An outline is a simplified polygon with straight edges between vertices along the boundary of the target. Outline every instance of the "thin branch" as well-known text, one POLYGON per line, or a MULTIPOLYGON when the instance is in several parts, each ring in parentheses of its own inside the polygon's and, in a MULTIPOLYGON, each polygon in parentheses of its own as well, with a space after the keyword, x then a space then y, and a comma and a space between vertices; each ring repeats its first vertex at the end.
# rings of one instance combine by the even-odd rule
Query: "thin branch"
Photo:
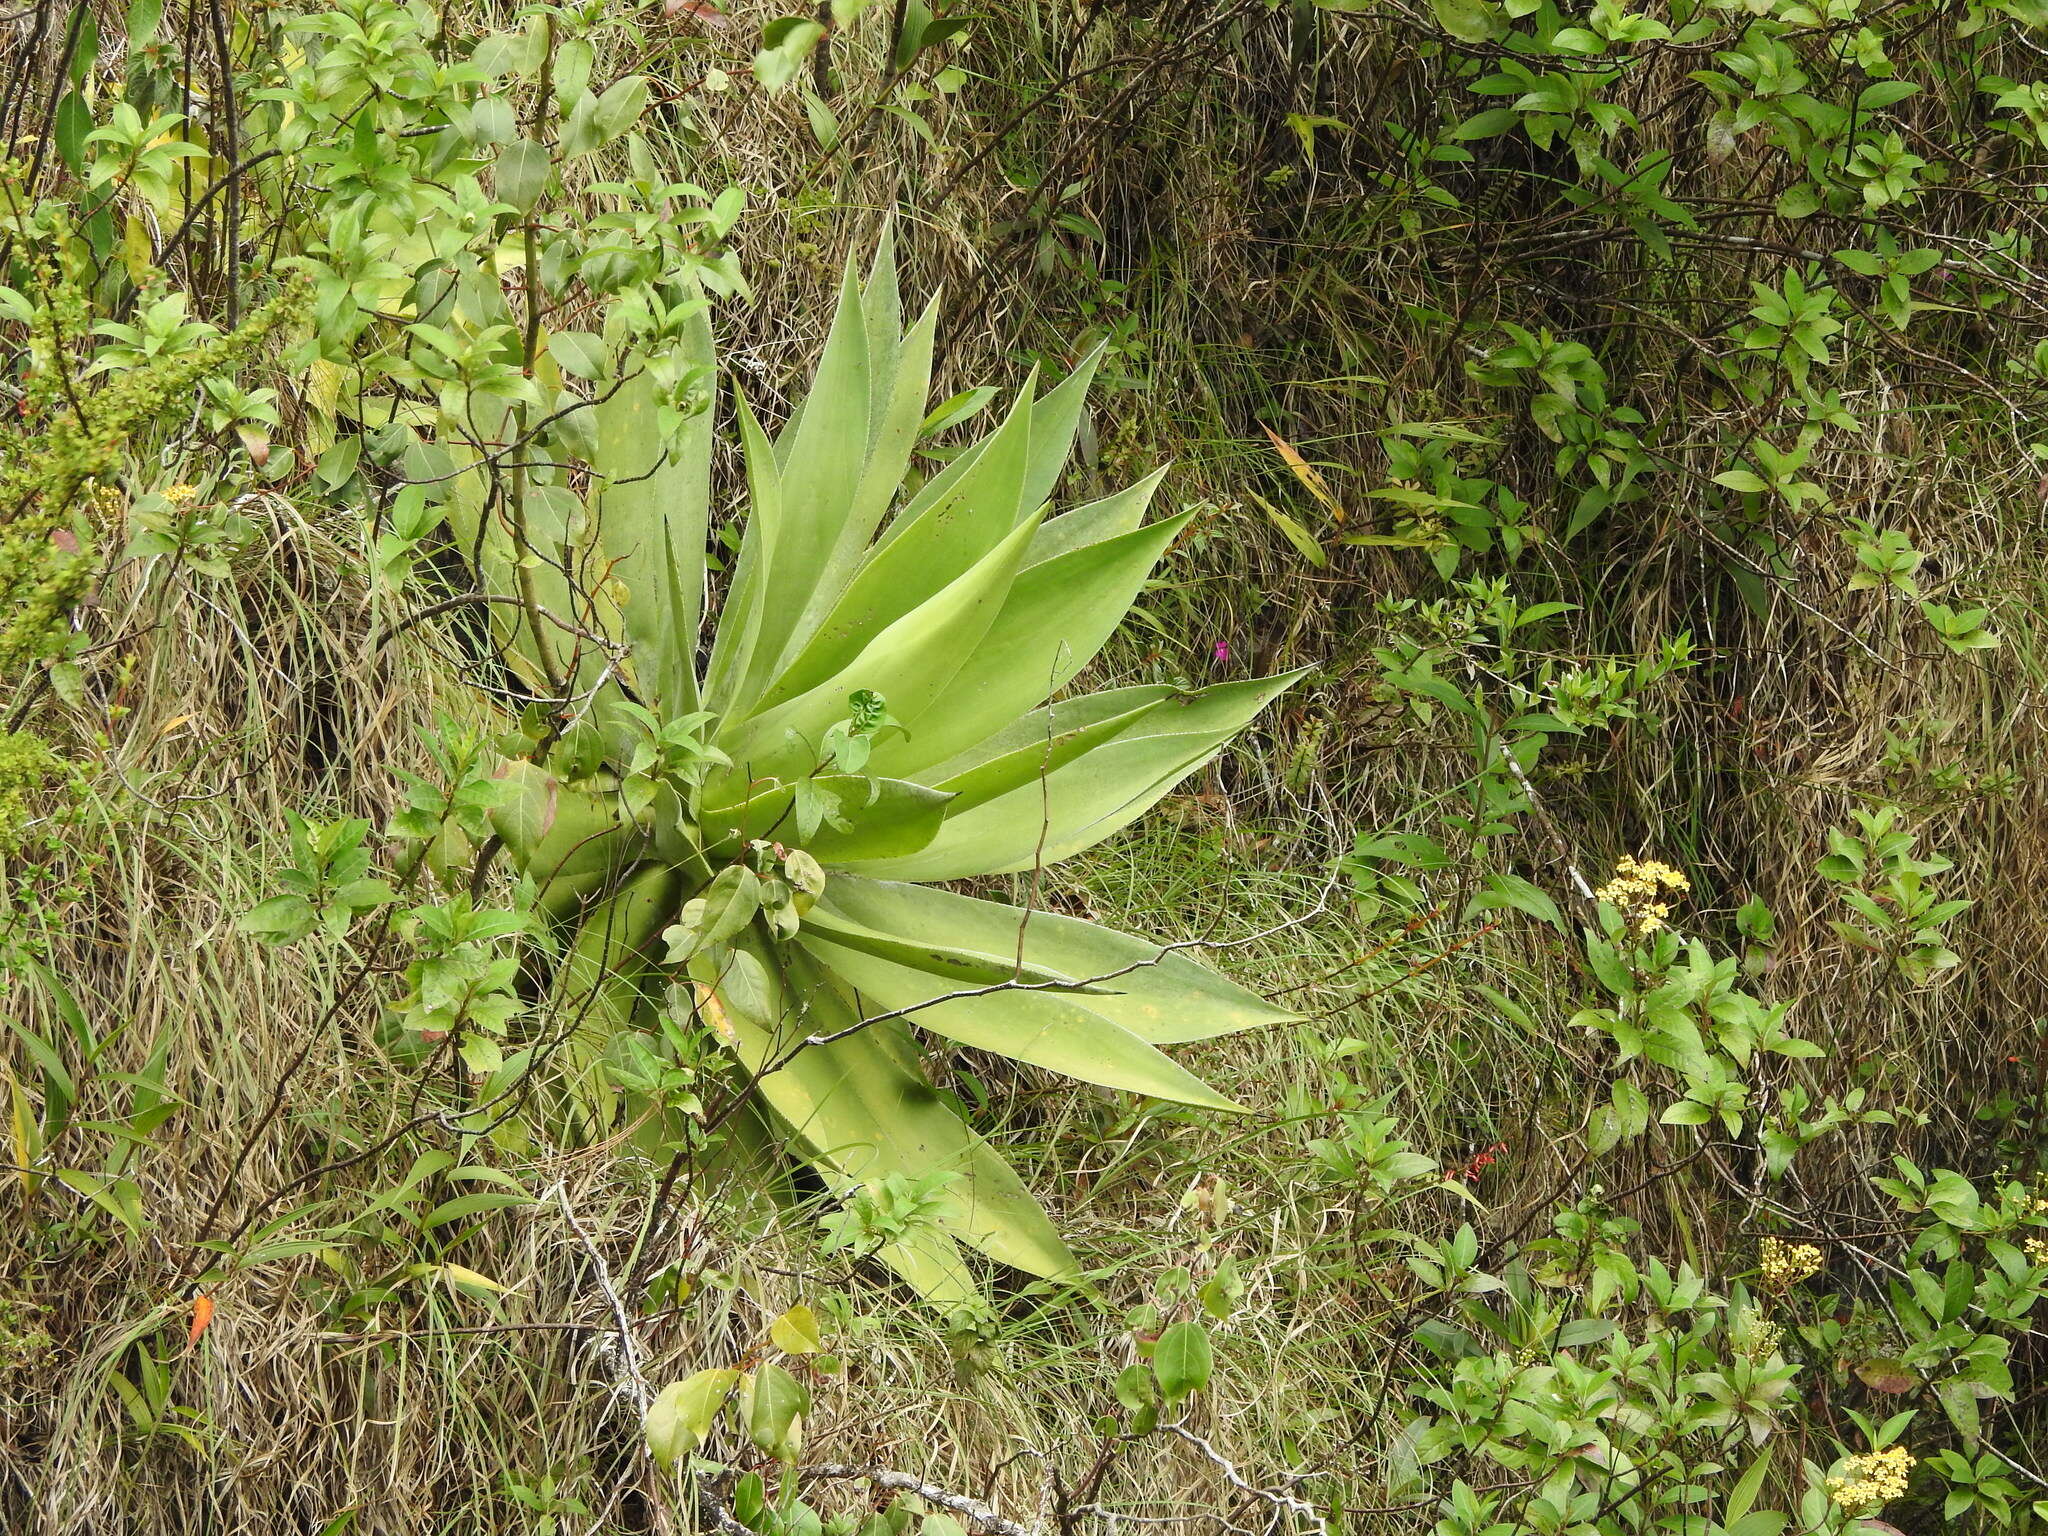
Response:
POLYGON ((618 1345, 616 1351, 604 1351, 610 1358, 619 1389, 631 1398, 639 1420, 645 1421, 651 1400, 651 1394, 645 1371, 642 1346, 624 1302, 614 1283, 609 1269, 594 1242, 577 1217, 568 1199, 565 1186, 558 1181, 552 1191, 566 1221, 590 1258, 599 1289, 608 1303, 613 1315, 618 1345))
POLYGON ((877 1487, 910 1494, 958 1515, 993 1536, 1042 1536, 1040 1531, 1004 1517, 985 1502, 972 1496, 951 1491, 910 1474, 885 1468, 856 1466, 839 1463, 828 1463, 799 1469, 799 1478, 864 1480, 877 1487))
POLYGON ((1329 1536, 1329 1525, 1314 1506, 1283 1490, 1262 1488, 1246 1480, 1237 1467, 1208 1441, 1181 1423, 1160 1426, 1165 1430, 1197 1448, 1222 1471, 1232 1487, 1275 1508, 1296 1517, 1321 1536, 1329 1536))

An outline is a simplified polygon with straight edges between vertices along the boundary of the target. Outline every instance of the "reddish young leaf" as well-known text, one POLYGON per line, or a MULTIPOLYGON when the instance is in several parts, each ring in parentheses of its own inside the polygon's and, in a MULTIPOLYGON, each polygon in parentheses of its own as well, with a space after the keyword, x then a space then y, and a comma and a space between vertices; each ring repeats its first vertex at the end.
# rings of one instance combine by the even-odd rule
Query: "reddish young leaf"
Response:
POLYGON ((193 1299, 187 1347, 188 1352, 196 1348, 202 1336, 210 1325, 215 1311, 215 1303, 209 1295, 202 1293, 193 1299))

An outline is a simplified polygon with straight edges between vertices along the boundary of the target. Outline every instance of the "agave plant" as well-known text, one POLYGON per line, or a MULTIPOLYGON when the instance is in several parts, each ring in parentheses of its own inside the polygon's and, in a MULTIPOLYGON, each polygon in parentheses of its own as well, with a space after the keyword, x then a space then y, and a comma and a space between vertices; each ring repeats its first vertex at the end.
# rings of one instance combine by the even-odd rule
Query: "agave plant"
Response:
POLYGON ((679 353, 622 366, 597 405, 586 507, 563 514, 559 487, 526 486, 532 527, 489 512, 479 468, 456 499, 454 529, 478 555, 514 666, 577 697, 580 722, 531 761, 514 762, 494 826, 564 936, 552 981, 555 1017, 577 1020, 592 1095, 605 1097, 602 1044, 662 1014, 692 1011, 734 1057, 761 1118, 841 1195, 900 1177, 940 1191, 938 1227, 885 1249, 885 1259, 931 1297, 968 1293, 958 1243, 1040 1277, 1071 1271, 1074 1261, 1054 1226, 1001 1156, 957 1115, 919 1067, 923 1033, 1107 1087, 1189 1105, 1234 1108, 1160 1049, 1293 1017, 1171 948, 1075 919, 956 893, 943 883, 1041 868, 1090 847, 1133 821, 1222 748, 1293 676, 1190 689, 1153 684, 1063 696, 1118 625, 1188 516, 1143 521, 1160 476, 1053 517, 1046 506, 1071 447, 1095 360, 1041 397, 1027 383, 998 427, 905 495, 913 449, 925 424, 935 310, 904 330, 887 238, 864 286, 849 268, 812 389, 772 443, 734 391, 748 502, 730 583, 708 639, 702 636, 714 415, 676 416, 666 392, 686 369, 710 378, 709 323, 693 319, 679 353))

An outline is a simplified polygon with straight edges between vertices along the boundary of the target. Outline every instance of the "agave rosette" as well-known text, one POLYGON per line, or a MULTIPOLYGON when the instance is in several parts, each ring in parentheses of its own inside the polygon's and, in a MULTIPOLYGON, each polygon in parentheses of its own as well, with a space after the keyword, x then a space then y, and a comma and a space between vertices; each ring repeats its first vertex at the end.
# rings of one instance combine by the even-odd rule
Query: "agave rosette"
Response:
MULTIPOLYGON (((1071 1272, 1074 1257, 1012 1168, 936 1091, 920 1068, 919 1031, 1113 1089, 1214 1109, 1234 1107, 1160 1049, 1293 1017, 1175 950, 1069 917, 974 898, 939 884, 1042 867, 1086 849, 1130 823, 1218 752, 1293 676, 1187 689, 1154 684, 1063 696, 1114 631, 1188 517, 1144 521, 1160 476, 1055 516, 1047 506, 1073 442, 1095 360, 1040 397, 1028 384, 995 429, 906 496, 902 491, 926 414, 936 311, 905 328, 887 239, 864 285, 849 270, 811 391, 773 442, 736 397, 748 503, 726 598, 702 638, 714 413, 663 423, 657 370, 625 371, 596 405, 587 510, 554 517, 568 560, 522 563, 502 517, 486 516, 479 473, 454 500, 454 531, 476 549, 487 586, 528 597, 523 613, 573 614, 617 645, 563 647, 591 723, 542 758, 508 767, 513 790, 495 827, 565 937, 552 981, 555 1008, 592 1044, 633 1028, 674 985, 748 1073, 758 1113, 840 1193, 944 1172, 941 1229, 892 1246, 883 1256, 931 1297, 967 1294, 959 1243, 1040 1277, 1071 1272), (568 570, 601 573, 581 598, 568 570)), ((493 607, 514 665, 535 679, 553 669, 517 605, 493 607)), ((684 351, 710 376, 709 323, 696 320, 684 351)))

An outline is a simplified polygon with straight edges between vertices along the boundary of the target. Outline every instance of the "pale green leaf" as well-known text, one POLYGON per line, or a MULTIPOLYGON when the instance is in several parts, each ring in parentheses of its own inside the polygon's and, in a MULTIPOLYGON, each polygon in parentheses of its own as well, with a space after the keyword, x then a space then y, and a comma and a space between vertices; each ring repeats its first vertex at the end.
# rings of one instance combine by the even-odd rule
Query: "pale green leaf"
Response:
POLYGON ((684 1381, 665 1386, 649 1406, 644 1425, 645 1440, 656 1463, 667 1472, 702 1444, 739 1380, 741 1372, 728 1368, 702 1369, 684 1381))
POLYGON ((835 914, 819 906, 804 917, 800 933, 805 942, 827 944, 885 961, 939 981, 931 995, 951 990, 1018 983, 1052 986, 1071 991, 1090 991, 1063 974, 1020 958, 1015 954, 988 953, 911 935, 883 932, 835 914))
MULTIPOLYGON (((711 406, 685 420, 674 442, 665 440, 659 426, 659 400, 640 358, 626 358, 627 379, 595 408, 599 465, 604 473, 592 496, 598 543, 608 574, 624 586, 623 622, 633 650, 641 701, 674 715, 697 707, 696 650, 704 597, 713 418, 711 406)), ((708 380, 713 361, 709 321, 701 311, 688 322, 684 347, 687 361, 702 367, 708 380)))
MULTIPOLYGON (((936 1171, 955 1173, 942 1219, 948 1232, 1002 1262, 1046 1278, 1072 1271, 1073 1257, 1007 1162, 953 1114, 915 1068, 916 1052, 901 1023, 870 1026, 824 1046, 806 1047, 759 1081, 759 1092, 778 1118, 813 1148, 820 1171, 834 1189, 877 1184, 891 1172, 911 1177, 936 1171)), ((834 1033, 858 1025, 861 1016, 816 963, 800 953, 785 953, 772 974, 775 993, 763 1015, 721 1006, 709 1022, 746 1069, 754 1073, 785 1058, 805 1035, 834 1033)), ((884 1255, 929 1296, 972 1294, 974 1289, 940 1244, 918 1244, 906 1254, 884 1255)), ((745 947, 763 942, 743 936, 745 947)))
POLYGON ((817 1353, 823 1349, 823 1339, 815 1312, 808 1305, 796 1304, 774 1319, 770 1325, 770 1339, 774 1346, 786 1354, 803 1355, 817 1353))
POLYGON ((804 946, 850 985, 875 1013, 915 1007, 910 1023, 972 1047, 1099 1085, 1204 1108, 1231 1111, 1241 1107, 1215 1092, 1152 1045, 1092 1009, 1093 997, 1084 1000, 1051 991, 1007 991, 921 1006, 961 985, 826 941, 822 931, 807 927, 799 937, 804 946))
POLYGON ((950 818, 932 843, 918 854, 869 866, 862 872, 882 878, 934 881, 1024 870, 1059 861, 1096 844, 1141 815, 1182 780, 1206 762, 1267 703, 1304 673, 1299 672, 1269 679, 1217 685, 1165 700, 1133 728, 1045 777, 1043 784, 1030 784, 950 818))
POLYGON ((1167 471, 1164 466, 1127 489, 1046 520, 1025 558, 1026 569, 1075 549, 1135 530, 1143 522, 1144 514, 1167 471))
POLYGON ((930 710, 928 723, 908 736, 881 744, 874 758, 876 770, 908 776, 954 756, 1031 710, 1079 674, 1114 634, 1155 565, 1194 514, 1188 513, 1060 555, 1020 572, 974 654, 965 660, 930 710))
POLYGON ((731 586, 720 614, 703 692, 706 705, 725 715, 746 711, 772 658, 765 656, 761 637, 767 612, 775 598, 772 574, 784 503, 782 473, 773 450, 744 396, 734 391, 748 485, 749 513, 731 586))
POLYGON ((1299 1015, 1255 995, 1204 966, 1187 951, 1169 951, 1156 942, 1061 914, 1025 909, 939 889, 842 875, 833 878, 819 905, 874 929, 906 934, 941 933, 955 944, 994 954, 1015 954, 1022 933, 1026 958, 1035 964, 1082 981, 1102 979, 1103 994, 1089 997, 1085 1006, 1155 1045, 1188 1042, 1293 1020, 1299 1015))
POLYGON ((1050 498, 1069 457, 1085 405, 1089 388, 1106 350, 1107 342, 1098 343, 1060 384, 1041 398, 1033 410, 1030 453, 1019 504, 1019 516, 1035 509, 1050 498))
POLYGON ((775 600, 766 606, 760 622, 758 667, 774 667, 806 637, 794 633, 826 571, 848 521, 859 476, 850 470, 866 458, 872 382, 859 286, 851 263, 847 264, 832 325, 801 415, 782 434, 789 444, 783 467, 782 521, 777 533, 770 578, 775 600))
POLYGON ((796 777, 816 764, 827 728, 847 716, 851 694, 865 689, 883 696, 892 715, 914 736, 922 727, 932 706, 990 629, 1010 591, 1021 556, 1036 528, 1036 518, 1027 520, 961 576, 924 603, 883 629, 841 672, 791 700, 746 722, 718 743, 740 769, 754 776, 796 777))
POLYGON ((878 545, 860 565, 798 654, 762 694, 757 709, 766 709, 795 697, 850 664, 883 630, 934 597, 987 557, 1015 529, 1021 480, 1030 427, 1030 401, 1024 396, 969 472, 958 479, 949 492, 919 514, 902 540, 878 545))

